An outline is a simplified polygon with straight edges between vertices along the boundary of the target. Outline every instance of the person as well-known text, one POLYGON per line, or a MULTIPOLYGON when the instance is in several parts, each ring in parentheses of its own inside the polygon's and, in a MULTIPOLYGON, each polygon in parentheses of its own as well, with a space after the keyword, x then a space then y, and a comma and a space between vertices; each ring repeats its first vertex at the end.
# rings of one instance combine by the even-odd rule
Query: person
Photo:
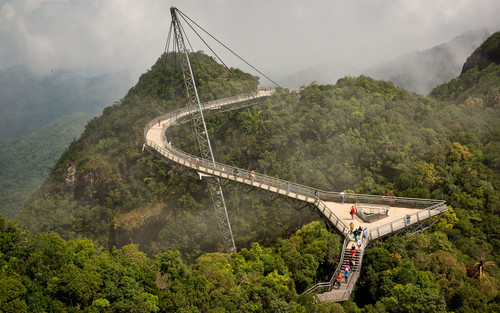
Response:
POLYGON ((361 238, 360 236, 357 240, 357 245, 359 249, 360 249, 362 242, 361 238))
POLYGON ((290 189, 290 187, 288 183, 287 182, 285 189, 286 189, 286 193, 288 194, 290 189))
POLYGON ((199 158, 196 158, 195 161, 195 166, 198 167, 199 167, 199 158))
POLYGON ((342 277, 341 278, 340 271, 337 275, 337 279, 336 280, 338 289, 340 289, 342 277))
POLYGON ((351 270, 351 267, 349 265, 345 265, 344 268, 344 270, 349 271, 351 270))
POLYGON ((255 171, 252 170, 250 173, 250 177, 252 181, 252 183, 255 179, 255 171))
POLYGON ((353 238, 356 242, 357 240, 359 235, 359 231, 357 229, 352 232, 353 234, 353 238))
POLYGON ((354 243, 351 248, 351 257, 354 258, 356 252, 356 248, 354 243))
POLYGON ((344 198, 345 194, 342 190, 342 192, 340 192, 341 201, 342 205, 344 202, 344 198))
POLYGON ((354 223, 351 221, 349 225, 350 229, 350 233, 353 233, 354 227, 354 223))
POLYGON ((349 270, 345 269, 347 270, 344 270, 345 274, 345 281, 347 284, 349 275, 349 270))
POLYGON ((351 219, 354 219, 355 209, 355 208, 353 205, 350 211, 351 219))
POLYGON ((349 269, 353 269, 354 267, 354 262, 351 260, 350 259, 348 263, 349 269))
POLYGON ((365 227, 363 231, 362 237, 364 241, 365 240, 367 236, 367 227, 365 227))
POLYGON ((319 197, 318 192, 319 191, 315 190, 314 195, 315 199, 315 203, 318 202, 319 202, 319 197))
POLYGON ((233 171, 234 177, 236 179, 238 175, 238 170, 236 167, 233 171))

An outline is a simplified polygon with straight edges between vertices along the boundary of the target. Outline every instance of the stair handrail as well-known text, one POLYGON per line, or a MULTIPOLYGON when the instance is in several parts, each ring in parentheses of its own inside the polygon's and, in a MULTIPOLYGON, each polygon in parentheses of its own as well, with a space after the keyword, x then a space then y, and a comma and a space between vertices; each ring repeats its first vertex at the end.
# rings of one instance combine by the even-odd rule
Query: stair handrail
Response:
MULTIPOLYGON (((332 210, 323 201, 341 202, 342 200, 339 192, 326 191, 261 174, 252 172, 254 179, 249 178, 251 171, 228 165, 203 159, 173 147, 166 137, 166 129, 171 126, 188 120, 199 112, 197 106, 187 106, 157 117, 150 121, 144 128, 145 145, 151 147, 164 156, 180 164, 206 174, 230 180, 231 173, 237 168, 239 177, 233 176, 233 180, 254 186, 260 187, 264 184, 268 186, 269 191, 274 188, 274 192, 298 199, 314 204, 336 227, 345 236, 341 259, 330 281, 317 284, 307 290, 304 294, 314 292, 317 288, 332 286, 335 280, 335 274, 339 272, 343 262, 343 258, 349 241, 349 230, 343 221, 336 216, 332 210), (164 123, 162 131, 162 136, 165 147, 160 146, 147 138, 148 131, 157 123, 162 121, 169 121, 164 123), (194 159, 198 159, 198 164, 194 165, 194 159), (328 210, 328 216, 324 213, 328 210)), ((447 210, 445 200, 370 195, 351 193, 344 193, 343 203, 374 203, 400 207, 423 208, 417 212, 370 230, 368 237, 363 243, 363 248, 357 270, 353 272, 348 287, 344 293, 351 289, 359 276, 366 242, 386 236, 384 234, 380 235, 380 230, 388 226, 392 228, 395 223, 405 222, 405 219, 415 217, 420 221, 419 215, 428 210, 429 217, 432 217, 431 210, 438 210, 441 214, 447 210)), ((251 100, 270 96, 270 92, 259 92, 206 102, 202 105, 209 112, 214 112, 222 110, 230 110, 255 104, 251 100)))
POLYGON ((318 289, 326 287, 332 288, 336 281, 336 274, 341 272, 344 259, 345 252, 350 241, 350 240, 349 236, 345 236, 343 243, 343 248, 341 253, 340 260, 333 274, 331 279, 327 282, 318 283, 314 285, 302 293, 304 295, 310 294, 314 292, 318 289))
POLYGON ((347 300, 350 296, 356 283, 358 278, 359 278, 361 272, 362 262, 364 254, 368 241, 369 240, 365 239, 362 244, 362 248, 360 252, 360 258, 358 262, 359 266, 354 270, 350 276, 350 278, 347 286, 343 294, 342 299, 347 300), (347 294, 347 299, 346 296, 346 292, 347 294))

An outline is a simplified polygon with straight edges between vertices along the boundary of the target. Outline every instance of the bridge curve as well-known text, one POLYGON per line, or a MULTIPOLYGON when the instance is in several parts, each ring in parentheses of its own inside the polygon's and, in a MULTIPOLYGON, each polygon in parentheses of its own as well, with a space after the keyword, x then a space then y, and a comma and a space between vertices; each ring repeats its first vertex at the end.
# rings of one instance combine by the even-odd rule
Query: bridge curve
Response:
MULTIPOLYGON (((168 128, 190 120, 200 114, 198 106, 188 106, 157 117, 150 121, 144 128, 144 134, 145 142, 143 148, 156 151, 166 160, 175 164, 188 168, 197 172, 200 178, 218 178, 228 180, 254 188, 267 191, 282 197, 313 206, 321 213, 323 217, 345 237, 340 261, 330 281, 318 284, 310 288, 306 293, 326 291, 316 296, 317 301, 343 301, 348 299, 359 276, 364 249, 370 241, 379 239, 394 233, 407 230, 420 231, 431 226, 436 221, 429 221, 433 217, 439 216, 447 210, 445 201, 440 200, 351 194, 345 194, 343 200, 338 192, 326 191, 265 175, 195 156, 176 148, 168 140, 165 135, 168 128), (353 242, 350 237, 349 220, 355 220, 360 227, 368 229, 367 238, 360 247, 358 261, 359 265, 351 275, 350 281, 343 288, 333 289, 336 273, 343 273, 343 265, 344 255, 350 253, 348 248, 353 242), (356 219, 349 215, 350 204, 361 204, 373 205, 384 205, 391 211, 391 218, 382 219, 371 223, 364 222, 356 216, 356 219)), ((202 104, 204 114, 211 114, 238 109, 261 103, 272 95, 273 91, 259 91, 254 93, 208 102, 202 104)))

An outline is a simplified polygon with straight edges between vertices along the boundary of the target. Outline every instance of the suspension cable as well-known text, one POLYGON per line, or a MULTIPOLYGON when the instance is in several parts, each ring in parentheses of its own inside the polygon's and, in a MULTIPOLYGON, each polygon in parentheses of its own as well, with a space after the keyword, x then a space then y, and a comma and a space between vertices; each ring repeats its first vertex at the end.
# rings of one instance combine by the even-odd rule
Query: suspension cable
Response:
MULTIPOLYGON (((186 15, 182 12, 179 10, 177 10, 183 18, 185 20, 186 18, 202 30, 208 35, 233 54, 249 66, 267 79, 278 87, 280 87, 280 85, 275 82, 270 78, 241 57, 232 50, 229 48, 216 38, 207 31, 200 26, 186 15)), ((191 24, 190 27, 192 28, 191 24)))
MULTIPOLYGON (((242 82, 240 78, 229 68, 215 52, 210 46, 200 35, 188 21, 189 20, 195 25, 202 30, 213 39, 241 60, 278 87, 281 87, 275 82, 241 57, 204 29, 181 11, 177 9, 177 11, 183 19, 185 23, 189 26, 198 37, 210 50, 217 58, 228 71, 238 80, 242 82)), ((310 158, 308 153, 303 149, 301 144, 299 144, 281 124, 274 118, 269 110, 264 109, 264 108, 261 104, 257 104, 263 111, 268 113, 268 117, 277 125, 280 130, 286 134, 286 135, 304 155, 306 159, 310 161, 313 165, 327 180, 333 187, 335 186, 332 180, 328 176, 325 172, 315 161, 310 158)), ((188 38, 185 36, 192 51, 194 51, 188 38)), ((197 60, 196 55, 194 60, 197 60)), ((183 30, 183 31, 185 35, 185 31, 183 30)), ((208 86, 209 90, 211 88, 208 86)))

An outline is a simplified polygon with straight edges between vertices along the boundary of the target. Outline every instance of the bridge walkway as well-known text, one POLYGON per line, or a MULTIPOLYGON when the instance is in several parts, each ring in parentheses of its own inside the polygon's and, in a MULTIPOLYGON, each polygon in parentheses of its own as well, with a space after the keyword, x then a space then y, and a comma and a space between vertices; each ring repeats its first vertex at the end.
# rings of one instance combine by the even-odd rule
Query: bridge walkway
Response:
MULTIPOLYGON (((421 230, 431 225, 430 218, 438 216, 447 210, 445 202, 441 200, 379 196, 358 194, 345 194, 343 202, 338 192, 325 191, 264 175, 251 171, 204 159, 189 154, 174 147, 164 134, 168 128, 189 120, 195 115, 200 113, 198 107, 190 106, 165 114, 154 119, 144 128, 145 146, 154 150, 167 160, 197 172, 200 178, 218 178, 228 180, 273 193, 279 196, 302 202, 308 205, 314 205, 319 212, 342 234, 349 240, 349 223, 353 220, 355 228, 362 227, 368 229, 368 237, 365 241, 360 252, 361 262, 365 247, 368 242, 408 229, 421 230), (350 207, 358 204, 378 206, 382 205, 388 207, 388 215, 384 218, 369 223, 364 221, 356 214, 352 220, 350 213, 350 207)), ((257 93, 209 102, 202 105, 205 114, 221 112, 253 105, 268 98, 273 93, 269 91, 259 91, 257 93)), ((349 292, 338 298, 339 290, 332 290, 334 274, 330 282, 315 285, 307 292, 314 292, 324 289, 326 285, 331 291, 317 295, 318 301, 344 301, 337 299, 348 297, 352 291, 361 268, 361 264, 352 274, 346 287, 349 292)))

